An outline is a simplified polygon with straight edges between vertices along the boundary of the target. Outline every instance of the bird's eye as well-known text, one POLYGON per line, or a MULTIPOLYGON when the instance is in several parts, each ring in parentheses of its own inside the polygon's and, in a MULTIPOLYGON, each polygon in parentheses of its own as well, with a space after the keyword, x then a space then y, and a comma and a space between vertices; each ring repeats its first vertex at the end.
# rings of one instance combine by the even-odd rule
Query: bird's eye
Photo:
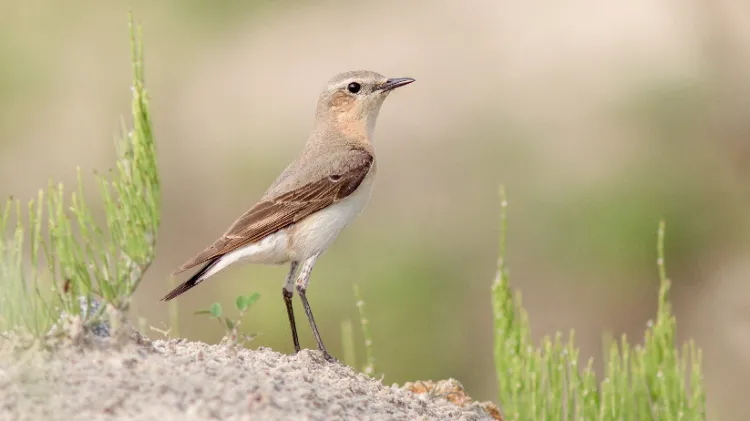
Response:
POLYGON ((360 91, 361 87, 361 85, 360 84, 356 82, 352 82, 347 86, 347 90, 350 92, 355 94, 360 91))

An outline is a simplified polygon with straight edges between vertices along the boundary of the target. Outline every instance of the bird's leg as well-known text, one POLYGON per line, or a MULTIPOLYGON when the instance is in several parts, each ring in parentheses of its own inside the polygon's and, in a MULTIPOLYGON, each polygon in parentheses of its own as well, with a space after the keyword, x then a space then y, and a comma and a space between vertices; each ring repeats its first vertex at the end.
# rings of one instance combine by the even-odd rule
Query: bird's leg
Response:
POLYGON ((306 297, 306 293, 309 282, 310 275, 313 267, 318 257, 318 254, 306 260, 303 265, 296 282, 296 288, 303 305, 319 350, 322 352, 325 359, 330 362, 336 362, 336 359, 329 354, 324 345, 314 319, 310 306, 306 297))
POLYGON ((295 350, 295 354, 300 351, 300 347, 298 337, 292 304, 294 281, 298 266, 298 261, 292 261, 290 265, 290 270, 288 274, 284 285, 282 289, 282 292, 289 320, 295 350))

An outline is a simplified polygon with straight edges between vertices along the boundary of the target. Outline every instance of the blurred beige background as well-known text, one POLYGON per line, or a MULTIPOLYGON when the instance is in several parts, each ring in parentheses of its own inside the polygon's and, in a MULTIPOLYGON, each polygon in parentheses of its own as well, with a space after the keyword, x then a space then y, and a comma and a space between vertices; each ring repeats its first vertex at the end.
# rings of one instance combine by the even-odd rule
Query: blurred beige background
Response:
MULTIPOLYGON (((576 0, 566 2, 505 0, 378 2, 315 1, 85 1, 0 0, 0 194, 29 198, 51 178, 73 184, 76 164, 86 172, 111 166, 120 115, 128 115, 130 75, 127 12, 131 9, 144 28, 147 82, 151 97, 163 187, 163 223, 156 262, 136 298, 136 313, 158 328, 169 324, 168 308, 157 300, 170 288, 168 273, 218 235, 257 198, 302 145, 310 127, 318 92, 334 73, 369 68, 391 76, 413 76, 418 82, 391 96, 380 115, 376 144, 380 162, 379 178, 369 206, 316 267, 309 296, 330 352, 341 357, 341 321, 358 318, 351 284, 360 284, 372 330, 377 371, 385 374, 385 382, 456 377, 475 398, 496 400, 489 289, 496 268, 498 184, 505 183, 510 199, 509 260, 513 284, 523 292, 535 337, 575 327, 584 355, 600 356, 603 331, 640 339, 646 322, 654 314, 656 297, 655 234, 659 218, 667 218, 668 271, 673 281, 680 342, 694 337, 703 350, 710 412, 731 421, 750 418, 745 389, 750 388, 750 212, 750 4, 741 0, 639 0, 607 2, 576 0)), ((217 342, 221 334, 213 322, 191 314, 217 300, 229 307, 237 294, 258 291, 263 296, 244 321, 247 331, 261 333, 251 346, 269 346, 284 353, 292 350, 280 289, 284 268, 246 266, 228 270, 180 299, 179 335, 192 339, 217 342)), ((296 310, 304 346, 315 346, 300 307, 296 310)), ((363 360, 362 335, 356 328, 357 356, 363 360)))

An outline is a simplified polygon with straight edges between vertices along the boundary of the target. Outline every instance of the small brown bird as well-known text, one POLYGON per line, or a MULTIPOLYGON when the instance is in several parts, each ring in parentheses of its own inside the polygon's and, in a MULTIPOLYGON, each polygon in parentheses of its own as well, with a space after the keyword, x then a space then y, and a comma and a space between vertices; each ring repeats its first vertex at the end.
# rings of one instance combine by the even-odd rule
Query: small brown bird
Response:
POLYGON ((382 104, 392 90, 415 81, 411 78, 387 78, 373 71, 354 71, 340 74, 331 79, 319 98, 314 126, 302 153, 281 174, 268 189, 258 203, 237 219, 223 235, 206 249, 179 267, 172 275, 200 266, 199 270, 188 280, 167 294, 161 301, 171 300, 234 263, 249 263, 278 265, 290 262, 290 269, 282 290, 293 338, 295 353, 300 350, 292 305, 293 288, 295 284, 318 347, 328 361, 336 361, 325 348, 306 297, 311 272, 317 260, 331 245, 340 233, 360 212, 368 200, 376 170, 372 141, 375 124, 382 104))

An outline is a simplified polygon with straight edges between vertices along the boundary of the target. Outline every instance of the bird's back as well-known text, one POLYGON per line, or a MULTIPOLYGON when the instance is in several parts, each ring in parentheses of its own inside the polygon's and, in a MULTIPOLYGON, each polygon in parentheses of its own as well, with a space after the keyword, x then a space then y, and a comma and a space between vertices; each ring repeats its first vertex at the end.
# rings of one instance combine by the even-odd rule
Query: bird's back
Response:
POLYGON ((298 157, 286 167, 265 192, 260 201, 269 200, 299 188, 305 184, 328 177, 337 175, 355 166, 360 165, 363 159, 374 160, 374 152, 369 142, 364 140, 351 139, 338 135, 326 134, 326 142, 317 141, 320 136, 313 134, 298 157))

